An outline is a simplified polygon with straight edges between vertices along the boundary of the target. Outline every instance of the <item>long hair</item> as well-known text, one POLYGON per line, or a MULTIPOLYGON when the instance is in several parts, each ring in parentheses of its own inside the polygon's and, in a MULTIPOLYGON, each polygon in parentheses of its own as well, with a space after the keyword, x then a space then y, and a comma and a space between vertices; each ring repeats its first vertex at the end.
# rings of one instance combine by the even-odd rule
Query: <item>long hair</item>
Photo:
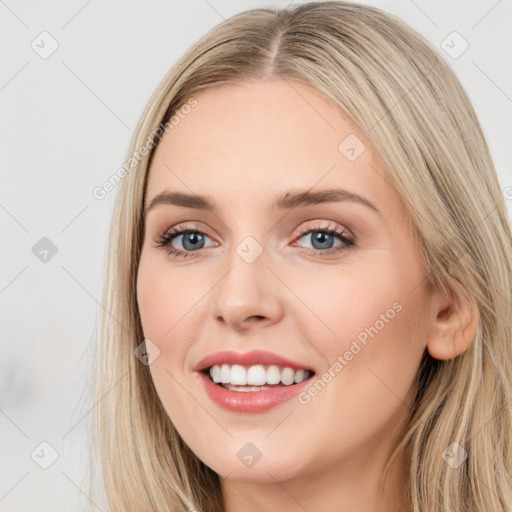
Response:
POLYGON ((136 299, 136 278, 144 230, 143 202, 150 160, 162 134, 178 123, 184 108, 191 109, 196 95, 206 88, 252 80, 287 80, 309 84, 335 102, 374 146, 403 204, 419 245, 429 286, 468 300, 478 317, 477 333, 468 349, 457 357, 443 361, 432 358, 426 350, 417 375, 418 390, 404 436, 391 448, 389 462, 400 453, 409 453, 409 482, 405 482, 412 512, 504 512, 512 509, 512 387, 512 237, 506 206, 482 129, 464 88, 434 46, 399 19, 377 8, 339 1, 312 2, 283 9, 259 8, 240 13, 214 27, 173 66, 152 96, 134 132, 119 188, 111 227, 104 285, 102 324, 93 373, 97 375, 92 426, 97 437, 104 489, 112 512, 176 511, 221 512, 223 507, 219 476, 196 457, 178 434, 162 406, 147 367, 133 354, 144 339, 136 299), (449 464, 454 449, 463 455, 463 463, 449 464))

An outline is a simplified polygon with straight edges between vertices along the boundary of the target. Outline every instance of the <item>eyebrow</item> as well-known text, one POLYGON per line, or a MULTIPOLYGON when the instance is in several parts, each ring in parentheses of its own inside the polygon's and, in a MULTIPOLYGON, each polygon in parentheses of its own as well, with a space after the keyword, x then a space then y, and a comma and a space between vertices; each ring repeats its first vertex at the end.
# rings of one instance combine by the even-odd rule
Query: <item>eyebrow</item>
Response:
MULTIPOLYGON (((366 206, 380 215, 382 214, 375 205, 365 198, 359 195, 343 189, 329 189, 314 192, 308 191, 289 191, 279 196, 270 204, 269 211, 288 210, 324 203, 348 201, 354 202, 366 206)), ((214 202, 211 197, 202 195, 173 191, 163 191, 154 197, 148 205, 146 200, 145 215, 156 206, 162 204, 172 205, 217 213, 217 209, 214 202)))

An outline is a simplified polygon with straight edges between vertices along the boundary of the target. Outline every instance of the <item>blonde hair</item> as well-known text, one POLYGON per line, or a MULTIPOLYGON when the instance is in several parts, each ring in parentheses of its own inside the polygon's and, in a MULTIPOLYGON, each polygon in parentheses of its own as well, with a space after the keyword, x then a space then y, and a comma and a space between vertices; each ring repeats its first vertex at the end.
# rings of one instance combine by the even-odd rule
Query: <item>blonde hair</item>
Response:
POLYGON ((400 453, 410 453, 408 492, 412 512, 498 512, 512 509, 512 409, 510 404, 512 368, 512 237, 505 204, 484 135, 472 105, 459 80, 431 44, 397 18, 374 7, 339 1, 311 2, 283 9, 259 8, 239 13, 214 28, 190 49, 167 74, 148 103, 131 141, 129 155, 137 155, 120 184, 111 229, 106 271, 100 341, 94 371, 99 375, 95 386, 94 431, 97 436, 105 491, 112 511, 223 511, 219 476, 199 460, 179 436, 158 397, 147 366, 134 357, 134 350, 144 340, 136 299, 136 278, 144 230, 143 201, 152 151, 139 152, 149 139, 153 148, 179 108, 205 88, 251 80, 290 79, 310 85, 335 102, 359 128, 375 148, 389 174, 389 180, 402 199, 422 255, 427 281, 434 289, 451 292, 471 305, 478 316, 477 333, 470 347, 460 356, 444 361, 433 359, 426 350, 418 375, 418 391, 403 438, 391 448, 389 462, 400 453), (456 469, 445 461, 446 448, 457 442, 468 456, 456 469))

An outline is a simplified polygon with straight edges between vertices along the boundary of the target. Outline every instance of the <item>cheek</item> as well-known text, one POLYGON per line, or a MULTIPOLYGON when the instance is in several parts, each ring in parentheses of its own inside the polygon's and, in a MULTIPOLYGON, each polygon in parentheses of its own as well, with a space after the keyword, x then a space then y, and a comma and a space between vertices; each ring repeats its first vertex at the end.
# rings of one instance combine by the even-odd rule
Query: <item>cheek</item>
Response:
POLYGON ((139 267, 137 279, 137 301, 145 336, 151 339, 154 338, 157 344, 164 343, 173 336, 175 331, 178 327, 182 328, 182 324, 189 321, 188 317, 192 314, 194 306, 202 295, 201 291, 194 286, 199 283, 192 284, 190 280, 183 277, 179 270, 172 272, 162 263, 149 257, 146 259, 142 258, 139 267))
POLYGON ((304 302, 309 310, 300 320, 300 328, 313 345, 315 350, 323 356, 326 365, 322 370, 325 381, 336 381, 333 387, 344 395, 360 396, 362 390, 375 390, 393 396, 386 386, 402 397, 406 396, 413 382, 426 345, 428 330, 425 298, 421 288, 411 294, 410 276, 394 272, 380 273, 367 268, 360 272, 355 266, 338 273, 332 273, 328 280, 320 277, 309 279, 297 295, 308 298, 304 302))
POLYGON ((190 287, 180 281, 178 272, 171 274, 161 263, 150 257, 141 257, 137 278, 137 299, 144 337, 151 340, 160 350, 159 356, 150 364, 149 368, 157 393, 166 412, 173 422, 179 421, 183 413, 179 412, 187 409, 187 395, 183 390, 179 383, 183 381, 181 370, 183 366, 187 349, 184 329, 190 328, 188 311, 197 300, 190 291, 190 287))
POLYGON ((198 314, 204 315, 204 304, 201 299, 205 300, 210 285, 200 274, 196 278, 178 269, 170 269, 163 259, 149 255, 141 258, 137 278, 137 300, 144 336, 156 344, 160 351, 159 357, 149 366, 157 388, 165 386, 165 389, 179 388, 179 384, 172 378, 183 374, 186 363, 186 357, 191 347, 200 335, 199 330, 203 324, 204 319, 199 319, 198 314))
POLYGON ((317 349, 330 355, 341 353, 347 349, 353 339, 358 338, 363 343, 369 336, 366 330, 377 323, 378 330, 382 330, 399 315, 396 309, 401 309, 400 304, 403 292, 399 283, 392 279, 386 279, 369 269, 353 265, 332 270, 327 273, 311 276, 299 286, 296 285, 294 290, 306 308, 304 315, 295 315, 300 321, 302 330, 312 336, 317 349))
MULTIPOLYGON (((301 398, 309 415, 323 419, 322 424, 326 438, 338 439, 341 447, 350 438, 354 446, 359 446, 390 429, 408 413, 415 395, 415 380, 426 342, 426 332, 427 324, 424 318, 421 298, 408 295, 410 290, 392 279, 375 281, 378 285, 362 285, 365 279, 355 278, 353 282, 347 279, 331 282, 325 294, 330 297, 330 302, 313 301, 309 305, 334 333, 322 329, 322 336, 311 333, 308 338, 326 362, 318 378, 321 382, 312 386, 301 398)), ((301 324, 306 333, 311 319, 301 324)))

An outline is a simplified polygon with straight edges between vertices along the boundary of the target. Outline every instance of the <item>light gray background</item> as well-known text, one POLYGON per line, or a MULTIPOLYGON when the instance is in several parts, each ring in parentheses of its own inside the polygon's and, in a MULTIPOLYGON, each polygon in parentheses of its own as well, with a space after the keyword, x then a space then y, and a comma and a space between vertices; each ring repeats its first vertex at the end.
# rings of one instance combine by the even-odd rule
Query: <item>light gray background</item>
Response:
MULTIPOLYGON (((91 345, 98 325, 106 241, 116 191, 101 201, 94 198, 91 190, 105 182, 124 162, 131 134, 151 93, 178 57, 211 27, 234 13, 257 6, 286 6, 288 1, 263 2, 254 0, 122 1, 79 0, 54 2, 0 0, 0 226, 2 241, 0 252, 0 309, 2 353, 0 365, 0 511, 66 511, 83 509, 88 500, 84 478, 87 416, 84 399, 91 345), (44 263, 31 250, 42 237, 50 238, 58 252, 44 263), (51 462, 51 449, 39 444, 46 440, 60 455, 47 470, 35 463, 51 462), (57 51, 43 59, 30 45, 42 52, 51 49, 51 37, 58 42, 57 51), (52 37, 39 35, 46 30, 52 37)), ((511 0, 433 1, 419 0, 387 1, 362 1, 396 14, 435 44, 452 66, 468 91, 486 133, 510 212, 512 208, 511 134, 512 96, 511 38, 512 4, 511 0), (456 30, 470 46, 459 58, 452 58, 442 49, 442 42, 456 30)), ((461 39, 448 44, 460 50, 461 39)), ((96 509, 106 511, 104 503, 95 502, 96 509)))

